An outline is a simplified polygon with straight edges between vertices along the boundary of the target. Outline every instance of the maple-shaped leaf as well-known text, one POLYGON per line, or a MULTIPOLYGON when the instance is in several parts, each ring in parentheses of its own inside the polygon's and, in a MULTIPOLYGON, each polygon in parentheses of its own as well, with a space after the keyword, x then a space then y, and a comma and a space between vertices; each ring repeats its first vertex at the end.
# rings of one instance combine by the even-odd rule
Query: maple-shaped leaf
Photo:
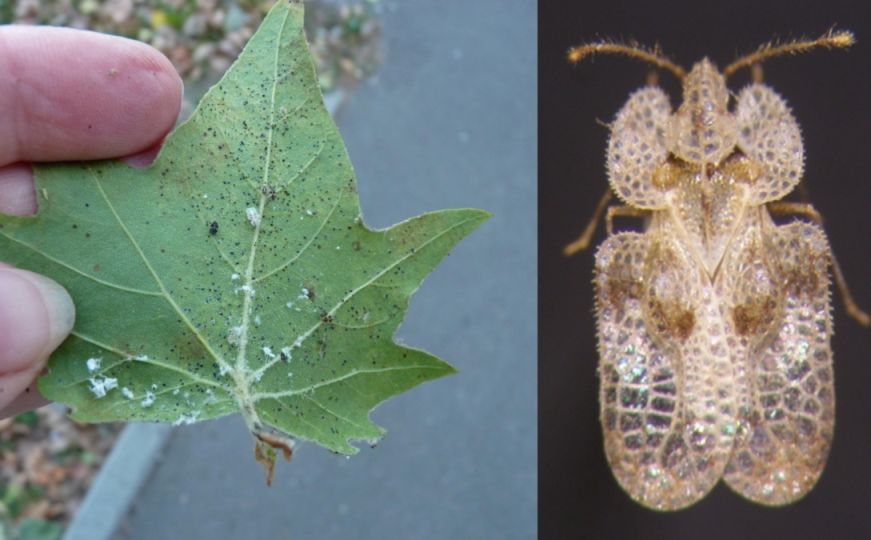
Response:
POLYGON ((375 442, 384 432, 368 418, 375 405, 418 384, 454 372, 448 364, 425 352, 397 345, 392 339, 413 292, 450 249, 489 216, 481 210, 449 210, 426 214, 376 232, 365 227, 361 217, 354 174, 339 133, 324 106, 304 34, 302 3, 279 1, 224 78, 204 96, 192 117, 168 138, 152 167, 138 170, 116 160, 34 168, 40 210, 35 217, 0 216, 0 259, 49 276, 68 288, 78 308, 74 331, 50 359, 50 372, 39 380, 40 391, 48 398, 71 405, 73 418, 82 421, 157 421, 183 424, 241 412, 256 441, 255 452, 271 478, 277 448, 289 455, 294 437, 310 440, 343 455, 357 452, 351 441, 375 442))

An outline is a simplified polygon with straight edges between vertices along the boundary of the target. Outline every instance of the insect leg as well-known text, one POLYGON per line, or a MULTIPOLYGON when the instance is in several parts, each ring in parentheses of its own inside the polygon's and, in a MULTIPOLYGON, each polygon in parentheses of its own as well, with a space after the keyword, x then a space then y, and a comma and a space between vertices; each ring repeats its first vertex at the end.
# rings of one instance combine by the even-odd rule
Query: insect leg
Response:
MULTIPOLYGON (((871 326, 871 316, 861 309, 849 290, 847 283, 833 250, 831 254, 831 261, 833 276, 846 310, 848 314, 863 326, 867 327, 871 326)), ((769 211, 774 214, 785 215, 798 215, 811 220, 822 227, 823 223, 823 216, 810 204, 785 201, 775 201, 768 204, 769 211)))
POLYGON ((612 197, 612 192, 608 187, 598 203, 593 215, 581 235, 575 240, 564 247, 563 252, 564 256, 571 256, 588 248, 603 213, 612 197))
POLYGON ((769 202, 767 206, 771 213, 781 215, 798 215, 811 220, 822 227, 823 223, 823 217, 811 204, 803 202, 779 201, 769 202))
POLYGON ((564 247, 563 252, 564 256, 571 256, 579 252, 586 250, 590 245, 594 234, 601 219, 603 212, 605 212, 606 229, 609 235, 613 235, 613 219, 618 216, 635 217, 648 217, 649 211, 626 205, 614 206, 607 206, 612 197, 612 193, 610 189, 604 193, 597 206, 591 219, 580 236, 575 240, 564 247))
POLYGON ((832 251, 831 258, 832 267, 835 281, 840 293, 846 310, 848 314, 863 326, 867 327, 871 326, 871 317, 865 311, 860 308, 852 296, 850 292, 840 266, 833 252, 832 251))

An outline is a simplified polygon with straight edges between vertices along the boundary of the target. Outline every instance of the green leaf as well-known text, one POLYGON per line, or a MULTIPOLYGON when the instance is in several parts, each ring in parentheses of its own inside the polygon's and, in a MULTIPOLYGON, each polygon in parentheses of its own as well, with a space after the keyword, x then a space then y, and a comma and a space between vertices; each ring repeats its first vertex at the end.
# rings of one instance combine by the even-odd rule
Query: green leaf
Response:
POLYGON ((40 211, 36 217, 0 217, 0 253, 7 262, 51 276, 67 288, 75 300, 78 318, 72 334, 50 359, 50 373, 40 379, 40 389, 48 398, 71 405, 74 419, 89 422, 125 420, 191 423, 240 411, 255 438, 258 459, 271 471, 277 448, 289 454, 293 438, 308 439, 343 455, 357 453, 352 441, 376 442, 384 431, 369 420, 369 411, 381 402, 423 382, 454 372, 448 364, 425 352, 397 345, 392 339, 415 289, 455 244, 489 217, 481 210, 449 210, 425 214, 377 232, 366 228, 361 219, 354 174, 339 134, 323 104, 304 34, 302 3, 277 3, 226 76, 203 98, 195 114, 168 138, 153 166, 140 171, 118 161, 37 167, 35 172, 40 211))

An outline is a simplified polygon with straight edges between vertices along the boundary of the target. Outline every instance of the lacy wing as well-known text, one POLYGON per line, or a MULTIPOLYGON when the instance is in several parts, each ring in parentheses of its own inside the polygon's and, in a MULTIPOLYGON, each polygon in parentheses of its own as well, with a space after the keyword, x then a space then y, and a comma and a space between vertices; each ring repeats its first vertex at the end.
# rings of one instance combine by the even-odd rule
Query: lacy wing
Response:
POLYGON ((805 495, 815 484, 825 465, 834 432, 834 388, 830 340, 832 333, 828 272, 830 253, 825 235, 818 227, 805 223, 797 222, 789 225, 774 227, 773 258, 778 264, 782 290, 779 313, 768 334, 752 348, 748 359, 749 385, 745 403, 741 410, 735 447, 724 477, 730 488, 748 499, 767 505, 781 505, 791 503, 805 495))

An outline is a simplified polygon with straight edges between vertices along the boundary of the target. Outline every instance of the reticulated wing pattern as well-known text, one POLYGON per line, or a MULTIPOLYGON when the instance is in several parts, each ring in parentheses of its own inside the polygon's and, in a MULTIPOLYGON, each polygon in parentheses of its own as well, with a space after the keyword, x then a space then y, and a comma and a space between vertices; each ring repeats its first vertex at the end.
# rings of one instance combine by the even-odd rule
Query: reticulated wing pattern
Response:
POLYGON ((756 502, 772 505, 788 504, 804 496, 815 484, 825 465, 834 432, 834 385, 830 342, 832 331, 828 269, 830 263, 828 243, 823 232, 816 226, 799 222, 774 228, 773 258, 779 262, 786 289, 779 317, 773 317, 774 326, 765 337, 754 344, 747 361, 750 376, 746 406, 741 411, 736 442, 724 479, 733 490, 756 502))
POLYGON ((645 209, 663 208, 664 200, 663 193, 650 182, 657 167, 664 163, 667 157, 666 134, 671 108, 667 95, 660 88, 648 87, 635 92, 619 112, 611 127, 607 159, 608 175, 611 185, 618 196, 632 206, 645 209))
POLYGON ((803 173, 804 157, 803 145, 799 126, 784 100, 770 88, 761 84, 752 84, 740 91, 735 112, 739 136, 738 147, 762 167, 762 174, 751 183, 751 203, 760 204, 780 199, 789 193, 800 181, 803 173))
POLYGON ((690 303, 700 297, 694 283, 694 274, 670 245, 657 245, 657 238, 633 233, 622 233, 610 237, 599 249, 596 260, 596 279, 600 366, 600 402, 606 454, 613 473, 621 485, 634 499, 651 508, 670 510, 682 508, 699 500, 719 481, 731 448, 729 431, 731 398, 728 387, 721 389, 716 371, 729 357, 711 358, 704 336, 705 323, 695 320, 707 317, 704 306, 690 303), (666 258, 673 272, 656 276, 666 258), (671 304, 669 298, 685 300, 687 304, 671 304))

